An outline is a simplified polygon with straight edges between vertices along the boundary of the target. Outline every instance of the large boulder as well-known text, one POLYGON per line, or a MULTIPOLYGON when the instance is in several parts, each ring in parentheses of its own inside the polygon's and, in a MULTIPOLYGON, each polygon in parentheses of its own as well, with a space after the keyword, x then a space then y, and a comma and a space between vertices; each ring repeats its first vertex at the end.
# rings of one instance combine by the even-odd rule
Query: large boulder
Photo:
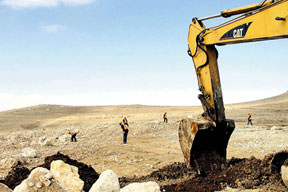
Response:
POLYGON ((92 186, 97 180, 99 178, 99 174, 90 166, 72 159, 68 156, 60 153, 59 151, 57 154, 50 156, 46 157, 45 159, 45 163, 40 166, 43 167, 44 167, 50 170, 51 164, 53 161, 60 160, 64 161, 67 164, 72 165, 78 168, 78 173, 80 177, 80 179, 84 181, 84 185, 83 190, 86 192, 88 192, 92 186))
POLYGON ((30 173, 30 174, 28 178, 23 181, 22 182, 20 185, 16 186, 13 192, 59 192, 68 192, 60 187, 53 179, 52 175, 48 169, 40 167, 36 168, 30 173))
POLYGON ((288 165, 287 164, 283 164, 281 167, 281 173, 282 179, 284 183, 286 186, 287 188, 288 186, 288 165))
POLYGON ((3 192, 12 192, 12 190, 5 185, 1 183, 0 184, 0 191, 3 192))
POLYGON ((22 149, 22 151, 21 156, 27 158, 36 158, 37 156, 37 151, 35 149, 29 147, 22 149))
POLYGON ((84 184, 84 182, 79 178, 78 169, 78 168, 65 163, 61 160, 56 160, 51 163, 51 166, 50 171, 61 187, 69 191, 78 192, 82 192, 84 184))
POLYGON ((112 170, 107 170, 103 172, 102 172, 99 178, 98 179, 93 185, 89 191, 90 192, 119 192, 120 190, 120 186, 119 182, 118 177, 112 170))
POLYGON ((149 181, 151 182, 141 183, 132 183, 126 186, 119 191, 122 192, 137 192, 135 191, 140 192, 161 192, 160 190, 160 186, 155 182, 153 182, 149 181))

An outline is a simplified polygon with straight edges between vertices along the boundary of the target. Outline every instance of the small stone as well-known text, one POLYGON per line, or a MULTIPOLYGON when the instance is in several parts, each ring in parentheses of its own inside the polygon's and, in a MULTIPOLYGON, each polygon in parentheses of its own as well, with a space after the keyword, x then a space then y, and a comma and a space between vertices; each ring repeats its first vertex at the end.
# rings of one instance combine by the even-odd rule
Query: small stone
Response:
POLYGON ((34 183, 33 182, 29 182, 28 186, 31 187, 35 186, 34 185, 34 183))
POLYGON ((45 176, 45 178, 50 179, 54 176, 49 172, 49 174, 48 172, 45 176))
POLYGON ((36 185, 37 188, 42 188, 42 183, 41 182, 37 182, 36 185))
POLYGON ((40 138, 39 139, 38 143, 42 146, 52 146, 53 144, 53 142, 51 138, 47 138, 44 136, 40 138))
POLYGON ((69 136, 67 135, 62 135, 58 137, 58 141, 62 143, 65 143, 69 140, 69 136))
POLYGON ((39 178, 40 182, 44 184, 45 186, 49 186, 51 183, 50 179, 52 179, 52 177, 48 178, 47 179, 47 175, 51 175, 51 173, 47 173, 46 175, 41 175, 39 178))
POLYGON ((31 141, 30 145, 37 145, 37 142, 33 140, 34 141, 31 141))
POLYGON ((37 156, 37 151, 35 149, 28 147, 26 149, 25 147, 22 151, 21 157, 22 156, 23 157, 32 158, 36 158, 37 156))
POLYGON ((46 187, 50 186, 51 182, 50 180, 47 180, 42 182, 46 187))

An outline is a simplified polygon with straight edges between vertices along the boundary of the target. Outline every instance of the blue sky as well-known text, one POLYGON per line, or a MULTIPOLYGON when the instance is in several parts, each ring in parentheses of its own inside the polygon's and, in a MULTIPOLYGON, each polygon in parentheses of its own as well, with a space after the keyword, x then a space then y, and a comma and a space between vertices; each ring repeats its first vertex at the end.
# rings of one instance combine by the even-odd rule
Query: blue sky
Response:
MULTIPOLYGON (((0 103, 0 110, 9 109, 40 104, 92 105, 137 104, 162 105, 201 105, 197 98, 198 86, 192 61, 186 53, 188 28, 193 17, 202 17, 219 13, 222 10, 257 3, 258 1, 245 0, 239 1, 197 1, 185 0, 181 1, 163 0, 154 1, 116 0, 0 0, 0 63, 0 103)), ((279 94, 287 91, 287 63, 286 55, 287 39, 218 47, 219 52, 219 64, 224 100, 225 104, 262 98, 279 94)), ((207 23, 211 25, 222 22, 216 19, 207 23)))

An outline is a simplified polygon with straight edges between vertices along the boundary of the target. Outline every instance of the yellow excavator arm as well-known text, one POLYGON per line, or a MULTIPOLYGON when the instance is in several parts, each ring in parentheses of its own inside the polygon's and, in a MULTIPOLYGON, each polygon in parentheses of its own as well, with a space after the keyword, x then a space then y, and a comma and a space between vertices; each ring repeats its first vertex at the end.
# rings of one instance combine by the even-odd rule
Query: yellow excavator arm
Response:
POLYGON ((216 122, 221 121, 225 118, 223 106, 220 82, 218 73, 217 60, 217 52, 213 45, 221 45, 232 44, 256 41, 283 38, 288 37, 288 0, 279 0, 277 1, 266 1, 257 6, 258 5, 247 6, 243 8, 228 10, 221 12, 221 15, 230 15, 238 13, 243 13, 243 11, 248 11, 238 17, 217 26, 206 28, 201 20, 193 17, 189 30, 188 40, 189 46, 189 52, 193 59, 199 83, 199 88, 202 93, 201 99, 205 112, 216 122), (213 67, 209 65, 217 65, 213 67))
POLYGON ((223 45, 275 39, 288 38, 288 0, 272 0, 268 1, 264 1, 258 4, 223 11, 218 15, 202 18, 193 18, 189 28, 188 43, 189 44, 188 53, 192 58, 197 76, 200 93, 199 97, 204 111, 202 120, 198 121, 186 119, 181 121, 179 128, 179 140, 187 166, 193 166, 197 168, 198 172, 208 171, 213 168, 210 166, 207 167, 208 161, 218 159, 221 164, 226 158, 226 150, 229 139, 234 129, 234 120, 226 120, 217 61, 218 53, 214 45, 223 45), (236 17, 219 25, 206 28, 202 21, 209 19, 217 17, 229 17, 234 16, 236 17))

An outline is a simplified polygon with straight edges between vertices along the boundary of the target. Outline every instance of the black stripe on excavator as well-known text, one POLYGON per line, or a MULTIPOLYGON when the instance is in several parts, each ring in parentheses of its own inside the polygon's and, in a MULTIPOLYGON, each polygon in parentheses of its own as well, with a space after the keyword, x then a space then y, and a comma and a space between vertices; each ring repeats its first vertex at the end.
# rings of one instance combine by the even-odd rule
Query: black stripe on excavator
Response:
POLYGON ((248 29, 250 26, 252 22, 248 22, 250 23, 246 23, 236 27, 230 30, 223 35, 220 39, 221 40, 235 39, 240 38, 244 38, 248 29))

